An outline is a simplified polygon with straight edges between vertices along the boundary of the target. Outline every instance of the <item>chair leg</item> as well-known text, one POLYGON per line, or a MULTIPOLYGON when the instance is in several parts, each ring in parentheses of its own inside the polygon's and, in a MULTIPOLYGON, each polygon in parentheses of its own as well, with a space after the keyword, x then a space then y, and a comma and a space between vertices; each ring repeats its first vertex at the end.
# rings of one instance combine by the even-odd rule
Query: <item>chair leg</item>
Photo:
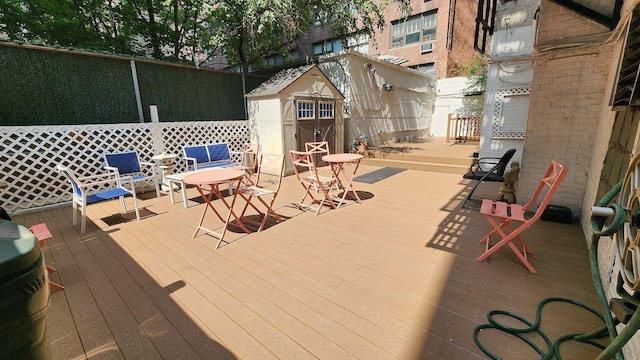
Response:
POLYGON ((72 219, 73 225, 77 225, 77 221, 78 205, 74 198, 72 206, 73 210, 72 219))
POLYGON ((160 198, 161 196, 160 189, 160 185, 158 183, 157 179, 155 179, 155 173, 154 175, 154 181, 156 192, 157 198, 160 198))
POLYGON ((481 182, 480 181, 476 181, 476 183, 474 186, 465 198, 462 204, 462 208, 466 208, 466 205, 468 201, 470 201, 476 189, 477 189, 481 182))
POLYGON ((125 201, 124 196, 120 196, 119 198, 121 205, 123 209, 123 213, 126 213, 127 212, 126 205, 125 201))
POLYGON ((259 200, 267 209, 264 214, 264 216, 259 228, 258 231, 259 232, 263 229, 269 216, 271 216, 275 218, 277 222, 282 222, 283 220, 272 208, 273 205, 275 201, 275 196, 269 204, 261 198, 258 198, 259 200))
MULTIPOLYGON (((64 286, 53 281, 49 280, 49 285, 51 289, 56 290, 60 290, 64 289, 64 286)), ((56 272, 57 270, 49 266, 46 266, 48 274, 49 273, 56 272)))
POLYGON ((82 206, 81 211, 81 234, 84 234, 86 229, 86 204, 82 206))
POLYGON ((136 195, 135 194, 135 190, 132 195, 133 199, 133 203, 136 215, 136 220, 138 221, 140 220, 140 216, 139 209, 137 203, 136 195))
MULTIPOLYGON (((47 239, 53 237, 45 223, 41 223, 33 226, 29 229, 36 237, 41 248, 45 245, 47 239)), ((58 290, 63 289, 65 287, 50 280, 49 279, 49 284, 51 289, 58 290)), ((50 266, 46 265, 47 273, 56 272, 56 269, 50 266)))
POLYGON ((489 216, 487 216, 488 220, 494 228, 494 229, 480 241, 485 243, 485 252, 475 260, 480 262, 485 260, 490 256, 505 245, 508 245, 511 249, 530 272, 538 273, 528 260, 527 254, 532 252, 520 237, 519 234, 525 229, 521 227, 515 230, 512 229, 508 222, 503 222, 499 225, 489 216), (491 245, 490 240, 491 236, 497 233, 502 238, 496 244, 491 245), (522 248, 522 252, 513 242, 514 240, 521 244, 522 248), (503 227, 507 227, 510 231, 508 235, 503 231, 503 227))
POLYGON ((181 180, 181 193, 183 201, 183 205, 185 209, 186 208, 188 207, 187 202, 187 197, 186 190, 187 192, 186 183, 183 183, 185 182, 181 180))

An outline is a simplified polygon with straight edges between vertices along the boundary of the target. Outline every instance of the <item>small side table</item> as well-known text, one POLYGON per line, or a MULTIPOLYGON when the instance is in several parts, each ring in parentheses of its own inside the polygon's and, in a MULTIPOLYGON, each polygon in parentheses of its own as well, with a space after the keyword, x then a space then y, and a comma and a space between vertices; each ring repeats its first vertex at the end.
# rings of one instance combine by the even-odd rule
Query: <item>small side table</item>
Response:
POLYGON ((171 186, 174 186, 174 184, 169 183, 166 178, 170 174, 171 174, 175 166, 175 158, 179 155, 173 154, 169 154, 162 152, 164 153, 153 156, 152 159, 158 163, 158 167, 162 172, 162 183, 161 187, 162 191, 169 191, 171 186))

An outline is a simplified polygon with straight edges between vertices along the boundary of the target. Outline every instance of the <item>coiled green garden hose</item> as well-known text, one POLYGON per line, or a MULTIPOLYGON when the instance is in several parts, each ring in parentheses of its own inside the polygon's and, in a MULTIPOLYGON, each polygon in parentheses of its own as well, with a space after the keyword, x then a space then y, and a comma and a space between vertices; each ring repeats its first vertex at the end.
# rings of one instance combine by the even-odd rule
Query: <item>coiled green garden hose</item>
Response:
POLYGON ((623 360, 623 356, 620 350, 636 332, 640 327, 640 310, 636 310, 619 336, 615 326, 620 322, 612 317, 601 279, 598 263, 598 249, 599 241, 602 236, 611 236, 620 230, 623 226, 627 216, 625 208, 618 204, 612 202, 622 188, 622 181, 613 187, 598 203, 597 207, 610 207, 613 211, 613 217, 591 215, 591 229, 593 233, 590 245, 590 265, 597 294, 602 306, 605 310, 604 315, 584 304, 573 300, 559 297, 546 298, 539 303, 536 310, 536 319, 533 323, 518 315, 507 311, 495 310, 488 313, 488 324, 483 324, 474 328, 473 337, 477 345, 486 355, 495 360, 501 359, 484 347, 477 336, 481 330, 491 328, 514 336, 525 342, 539 354, 542 360, 551 359, 555 356, 558 360, 562 359, 559 349, 562 342, 569 340, 573 340, 592 345, 603 350, 595 360, 609 359, 614 356, 618 360, 623 360), (605 323, 602 327, 588 334, 568 334, 558 338, 552 343, 548 336, 540 329, 543 307, 550 302, 565 302, 585 309, 600 318, 605 323), (495 318, 496 314, 513 318, 527 325, 523 328, 510 327, 500 323, 495 318), (539 334, 544 340, 549 349, 542 349, 531 340, 523 335, 532 332, 539 334), (595 340, 604 337, 608 334, 611 339, 610 344, 606 347, 595 340), (608 220, 610 225, 605 226, 608 220))

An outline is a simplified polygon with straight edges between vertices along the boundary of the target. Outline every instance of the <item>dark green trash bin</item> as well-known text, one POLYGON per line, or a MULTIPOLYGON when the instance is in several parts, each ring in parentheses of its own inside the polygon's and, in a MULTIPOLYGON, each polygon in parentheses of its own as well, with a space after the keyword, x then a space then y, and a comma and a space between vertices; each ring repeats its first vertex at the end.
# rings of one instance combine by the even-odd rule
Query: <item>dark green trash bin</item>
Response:
POLYGON ((46 332, 46 318, 49 302, 49 288, 47 271, 38 241, 32 233, 24 227, 7 220, 0 219, 0 345, 0 359, 50 359, 50 347, 46 332))

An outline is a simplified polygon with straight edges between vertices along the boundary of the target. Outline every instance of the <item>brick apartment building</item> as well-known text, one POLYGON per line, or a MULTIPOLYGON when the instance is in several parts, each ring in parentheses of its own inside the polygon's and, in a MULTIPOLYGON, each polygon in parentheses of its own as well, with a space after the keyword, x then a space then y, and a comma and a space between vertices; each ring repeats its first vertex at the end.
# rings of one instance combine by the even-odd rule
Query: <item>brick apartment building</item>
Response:
POLYGON ((385 58, 399 58, 405 60, 402 65, 417 69, 434 75, 438 78, 445 78, 453 76, 455 71, 466 61, 474 56, 473 44, 477 3, 470 1, 444 0, 411 0, 412 15, 405 19, 395 6, 388 6, 385 10, 384 15, 388 25, 369 42, 369 55, 385 58))
MULTIPOLYGON (((348 39, 346 46, 360 52, 397 64, 413 68, 440 78, 456 76, 455 70, 474 56, 473 42, 478 2, 455 0, 412 0, 410 3, 412 10, 411 16, 405 17, 395 4, 388 5, 384 12, 386 26, 382 31, 378 31, 372 39, 364 36, 348 39)), ((344 49, 345 45, 340 39, 333 39, 327 31, 319 27, 306 35, 300 42, 296 50, 292 52, 293 57, 303 61, 318 56, 340 51, 344 49)), ((273 59, 266 59, 269 64, 275 66, 282 65, 282 57, 278 55, 273 59)))

